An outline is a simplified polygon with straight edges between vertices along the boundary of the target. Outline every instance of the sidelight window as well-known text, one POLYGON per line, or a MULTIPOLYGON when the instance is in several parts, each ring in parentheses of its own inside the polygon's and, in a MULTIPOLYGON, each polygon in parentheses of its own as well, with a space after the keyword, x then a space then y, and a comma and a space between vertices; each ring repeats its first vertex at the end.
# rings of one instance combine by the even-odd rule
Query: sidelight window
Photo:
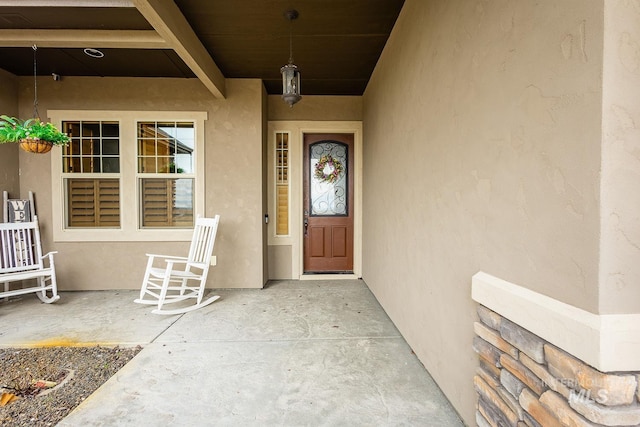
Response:
POLYGON ((289 133, 283 132, 277 132, 275 140, 275 173, 276 177, 275 181, 276 191, 276 235, 281 236, 285 236, 289 234, 289 133))

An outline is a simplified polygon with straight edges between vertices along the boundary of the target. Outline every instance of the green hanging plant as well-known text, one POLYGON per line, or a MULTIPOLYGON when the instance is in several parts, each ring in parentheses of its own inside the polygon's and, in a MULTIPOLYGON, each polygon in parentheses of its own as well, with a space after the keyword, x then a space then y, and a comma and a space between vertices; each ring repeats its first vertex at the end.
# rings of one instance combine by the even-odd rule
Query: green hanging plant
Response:
POLYGON ((34 153, 44 153, 49 152, 54 145, 65 145, 69 143, 70 139, 68 135, 60 131, 52 124, 48 122, 43 122, 40 120, 37 108, 38 103, 37 90, 37 66, 36 57, 37 47, 34 43, 33 48, 34 54, 34 117, 23 121, 18 118, 5 115, 0 115, 0 144, 5 143, 18 143, 23 150, 34 153))
POLYGON ((24 121, 17 118, 4 115, 0 115, 0 143, 20 143, 26 140, 38 140, 55 145, 66 145, 70 140, 68 135, 60 131, 52 124, 48 122, 43 122, 38 118, 32 118, 24 121))

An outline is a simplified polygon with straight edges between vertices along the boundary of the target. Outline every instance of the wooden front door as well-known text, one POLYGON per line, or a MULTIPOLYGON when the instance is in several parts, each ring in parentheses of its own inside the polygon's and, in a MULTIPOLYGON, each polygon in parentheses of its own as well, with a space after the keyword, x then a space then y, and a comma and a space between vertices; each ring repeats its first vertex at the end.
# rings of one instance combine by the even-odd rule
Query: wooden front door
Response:
POLYGON ((354 187, 353 158, 354 134, 304 134, 304 192, 303 196, 304 246, 304 273, 353 273, 354 229, 354 187))

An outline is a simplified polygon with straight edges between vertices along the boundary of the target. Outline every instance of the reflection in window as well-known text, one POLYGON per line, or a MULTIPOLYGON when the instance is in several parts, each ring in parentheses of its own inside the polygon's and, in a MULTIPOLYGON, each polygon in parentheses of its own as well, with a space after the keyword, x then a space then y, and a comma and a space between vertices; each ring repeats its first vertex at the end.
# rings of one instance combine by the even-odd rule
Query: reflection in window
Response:
POLYGON ((137 168, 139 177, 140 211, 140 219, 142 227, 154 228, 159 227, 172 227, 185 228, 193 226, 193 211, 195 170, 194 169, 195 131, 194 122, 137 122, 137 135, 138 159, 137 168))
POLYGON ((194 173, 193 155, 195 146, 195 137, 194 124, 190 122, 138 122, 138 173, 194 173))

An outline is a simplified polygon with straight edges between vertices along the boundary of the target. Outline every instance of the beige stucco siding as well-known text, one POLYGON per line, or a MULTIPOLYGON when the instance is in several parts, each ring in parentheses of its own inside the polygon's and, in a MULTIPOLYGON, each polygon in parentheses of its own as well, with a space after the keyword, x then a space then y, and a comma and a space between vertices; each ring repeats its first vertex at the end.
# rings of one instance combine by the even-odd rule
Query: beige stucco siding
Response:
POLYGON ((640 313, 640 128, 640 6, 636 3, 616 0, 605 2, 604 64, 603 79, 603 106, 602 183, 601 187, 602 211, 600 285, 600 296, 599 312, 604 313, 640 313))
POLYGON ((601 1, 441 1, 407 0, 364 96, 364 182, 363 277, 405 337, 468 424, 474 424, 475 396, 470 381, 477 363, 471 347, 475 305, 470 298, 471 275, 481 270, 589 311, 598 311, 599 211, 603 7, 601 1))
MULTIPOLYGON (((221 214, 221 222, 214 252, 218 265, 210 271, 208 285, 212 287, 260 287, 264 284, 263 257, 262 155, 263 137, 263 86, 259 80, 227 80, 227 99, 215 99, 196 79, 162 79, 65 77, 59 82, 42 79, 38 85, 39 109, 43 117, 47 110, 83 110, 204 111, 209 115, 205 125, 205 162, 206 166, 205 195, 206 215, 221 214)), ((145 265, 145 253, 186 254, 188 243, 147 242, 131 243, 53 242, 51 227, 51 166, 49 157, 20 152, 20 165, 22 170, 21 191, 35 191, 46 248, 60 251, 56 259, 60 289, 122 289, 139 287, 145 265)), ((20 78, 20 116, 30 116, 33 94, 32 79, 20 78)))
POLYGON ((271 121, 277 120, 296 121, 301 120, 306 121, 310 120, 319 121, 358 121, 362 120, 362 97, 358 96, 311 96, 303 94, 302 100, 293 107, 291 107, 283 101, 280 95, 268 95, 268 119, 271 121))
MULTIPOLYGON (((18 146, 15 144, 0 144, 0 191, 8 191, 11 197, 20 197, 18 166, 18 146)), ((15 116, 18 112, 18 78, 12 74, 0 69, 0 114, 15 116)))

